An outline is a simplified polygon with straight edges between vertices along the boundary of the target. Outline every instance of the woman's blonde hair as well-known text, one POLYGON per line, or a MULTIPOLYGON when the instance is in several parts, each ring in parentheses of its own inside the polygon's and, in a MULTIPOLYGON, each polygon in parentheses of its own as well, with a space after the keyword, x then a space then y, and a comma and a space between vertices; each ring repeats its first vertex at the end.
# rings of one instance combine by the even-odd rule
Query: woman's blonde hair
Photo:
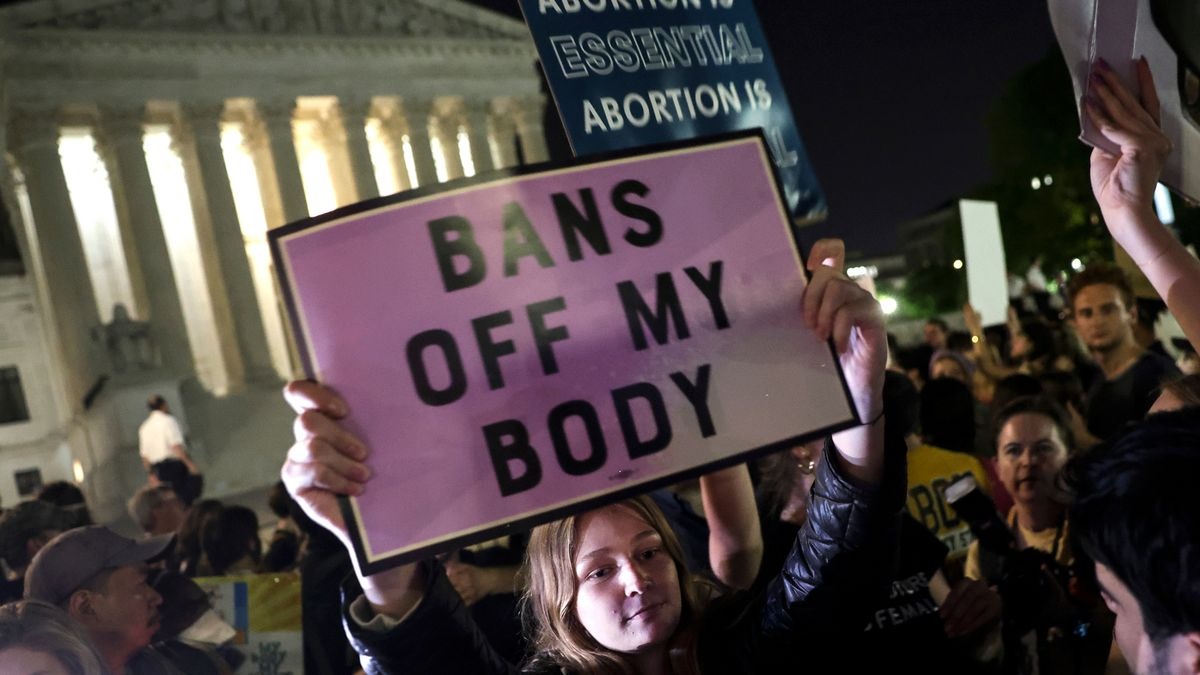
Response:
POLYGON ((85 630, 64 611, 50 604, 33 600, 24 600, 10 603, 0 607, 0 652, 16 646, 52 655, 71 675, 108 675, 108 671, 85 630))
MULTIPOLYGON (((528 580, 522 604, 522 616, 535 653, 534 662, 549 663, 571 672, 604 675, 630 675, 633 670, 621 654, 608 649, 595 640, 582 625, 575 610, 577 587, 575 560, 579 538, 578 524, 584 514, 578 514, 534 528, 530 536, 524 572, 528 580)), ((696 620, 702 611, 700 590, 685 566, 682 547, 659 507, 647 496, 640 496, 615 504, 631 511, 657 531, 663 541, 663 547, 674 563, 680 586, 681 607, 680 624, 671 640, 671 657, 677 674, 698 672, 694 657, 694 637, 696 620)))

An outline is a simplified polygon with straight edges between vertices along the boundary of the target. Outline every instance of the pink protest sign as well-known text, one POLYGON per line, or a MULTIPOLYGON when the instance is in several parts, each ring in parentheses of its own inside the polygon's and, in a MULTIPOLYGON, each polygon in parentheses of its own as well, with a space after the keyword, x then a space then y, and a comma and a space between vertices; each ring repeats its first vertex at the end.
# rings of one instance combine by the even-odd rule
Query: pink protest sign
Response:
POLYGON ((343 501, 361 564, 370 571, 482 540, 633 494, 854 423, 855 417, 832 349, 804 328, 799 308, 805 281, 798 249, 760 133, 742 132, 717 141, 466 181, 355 206, 271 232, 272 248, 308 372, 344 395, 352 411, 345 424, 370 446, 373 477, 363 495, 343 501))

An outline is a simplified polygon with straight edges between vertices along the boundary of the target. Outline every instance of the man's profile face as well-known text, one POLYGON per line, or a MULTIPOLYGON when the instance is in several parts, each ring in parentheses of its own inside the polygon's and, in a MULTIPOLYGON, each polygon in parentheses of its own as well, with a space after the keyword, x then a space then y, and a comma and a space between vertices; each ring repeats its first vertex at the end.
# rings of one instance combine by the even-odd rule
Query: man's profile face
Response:
POLYGON ((1153 641, 1146 632, 1140 604, 1126 585, 1107 567, 1100 563, 1095 563, 1097 577, 1105 603, 1116 616, 1114 635, 1123 657, 1134 675, 1193 675, 1200 671, 1200 664, 1196 664, 1196 635, 1173 635, 1163 640, 1153 641))
POLYGON ((163 599, 148 583, 146 567, 140 565, 120 567, 113 571, 101 588, 90 592, 87 614, 75 617, 84 623, 98 645, 102 643, 114 644, 133 652, 148 645, 160 624, 159 606, 163 599))
POLYGON ((947 336, 945 331, 938 324, 932 323, 926 323, 924 326, 924 342, 935 349, 944 349, 946 345, 947 336))
POLYGON ((1086 286, 1075 295, 1073 306, 1073 322, 1079 336, 1090 351, 1097 352, 1106 352, 1133 341, 1133 325, 1135 317, 1133 310, 1126 305, 1119 289, 1111 284, 1100 283, 1086 286))

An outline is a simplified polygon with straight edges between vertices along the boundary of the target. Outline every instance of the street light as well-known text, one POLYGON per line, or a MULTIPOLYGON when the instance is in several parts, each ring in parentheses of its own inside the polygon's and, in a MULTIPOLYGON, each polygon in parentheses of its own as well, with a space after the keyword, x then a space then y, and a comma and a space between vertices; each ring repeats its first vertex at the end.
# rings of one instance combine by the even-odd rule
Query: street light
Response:
POLYGON ((878 297, 881 309, 885 315, 893 315, 898 309, 898 301, 890 296, 882 295, 878 297))
POLYGON ((1070 264, 1073 270, 1077 272, 1081 271, 1084 267, 1083 263, 1080 258, 1073 258, 1070 264))
POLYGON ((1041 179, 1037 177, 1033 177, 1030 184, 1033 190, 1038 190, 1042 185, 1041 179))
POLYGON ((961 270, 964 266, 964 262, 960 258, 953 261, 952 265, 955 270, 961 270))

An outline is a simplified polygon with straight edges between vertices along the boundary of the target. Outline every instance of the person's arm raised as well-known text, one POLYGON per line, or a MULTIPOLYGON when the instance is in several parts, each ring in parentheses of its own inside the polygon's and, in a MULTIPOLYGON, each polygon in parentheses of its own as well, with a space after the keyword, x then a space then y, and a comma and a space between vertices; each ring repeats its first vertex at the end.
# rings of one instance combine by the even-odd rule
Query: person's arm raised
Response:
POLYGON ((808 262, 812 277, 804 292, 803 313, 807 324, 822 341, 832 337, 850 395, 864 424, 834 434, 832 440, 838 451, 839 464, 848 476, 867 484, 877 484, 882 480, 884 463, 883 386, 887 355, 886 332, 879 304, 871 295, 840 272, 845 247, 840 240, 820 240, 813 245, 808 262))
POLYGON ((1160 105, 1148 64, 1144 58, 1137 61, 1139 97, 1135 98, 1102 60, 1091 76, 1095 97, 1085 102, 1086 111, 1101 134, 1120 148, 1120 155, 1115 155, 1097 148, 1091 154, 1091 180, 1094 194, 1110 233, 1143 272, 1162 298, 1192 344, 1200 346, 1200 306, 1194 300, 1200 296, 1200 264, 1159 220, 1153 207, 1153 195, 1165 160, 1171 151, 1171 144, 1160 128, 1160 105))
POLYGON ((713 573, 724 584, 735 589, 748 589, 757 577, 763 553, 763 544, 752 482, 746 464, 740 464, 703 475, 699 480, 704 511, 709 529, 708 551, 713 573))
POLYGON ((284 388, 285 398, 297 414, 294 426, 295 441, 281 470, 281 477, 288 491, 309 517, 335 535, 347 548, 366 599, 375 613, 396 619, 402 618, 420 602, 425 584, 416 564, 407 564, 372 575, 365 576, 359 567, 349 535, 337 501, 339 496, 361 495, 371 472, 363 462, 368 454, 367 446, 337 423, 350 412, 345 402, 331 389, 309 381, 293 381, 284 388))

